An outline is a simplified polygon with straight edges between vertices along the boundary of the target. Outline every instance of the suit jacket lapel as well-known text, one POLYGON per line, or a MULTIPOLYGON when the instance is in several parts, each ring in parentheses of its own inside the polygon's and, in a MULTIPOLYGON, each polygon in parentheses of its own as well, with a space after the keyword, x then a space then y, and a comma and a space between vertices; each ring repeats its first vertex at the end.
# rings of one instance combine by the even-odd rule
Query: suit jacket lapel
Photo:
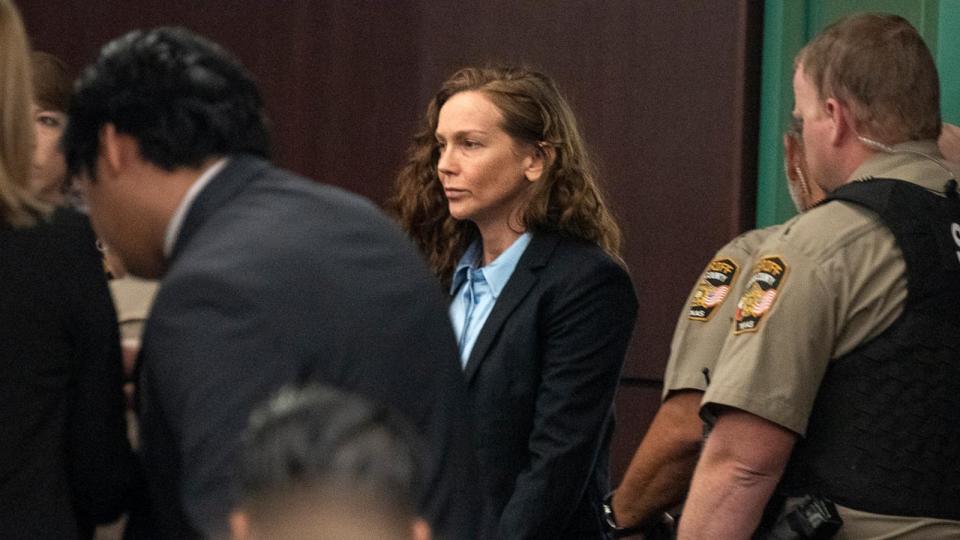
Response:
POLYGON ((192 236, 197 232, 208 218, 239 192, 265 169, 270 166, 269 163, 259 158, 247 155, 232 155, 223 170, 216 174, 197 196, 188 210, 172 250, 169 262, 173 262, 192 236))
POLYGON ((486 356, 488 351, 510 315, 527 295, 539 278, 538 270, 546 264, 560 238, 557 234, 535 232, 530 243, 496 302, 477 338, 465 368, 465 377, 469 384, 486 356))

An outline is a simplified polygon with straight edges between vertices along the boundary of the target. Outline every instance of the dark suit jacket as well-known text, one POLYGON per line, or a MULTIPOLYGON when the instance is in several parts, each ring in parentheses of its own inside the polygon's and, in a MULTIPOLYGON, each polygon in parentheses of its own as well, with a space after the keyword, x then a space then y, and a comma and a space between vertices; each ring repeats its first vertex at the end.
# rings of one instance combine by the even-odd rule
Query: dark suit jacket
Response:
POLYGON ((475 460, 470 443, 467 403, 454 340, 440 291, 410 242, 384 215, 360 197, 295 176, 249 156, 234 156, 203 190, 188 211, 146 326, 140 357, 142 456, 152 501, 152 517, 137 516, 131 529, 136 533, 177 539, 225 533, 227 513, 235 502, 235 459, 251 408, 288 383, 320 382, 352 391, 401 411, 418 427, 428 447, 425 496, 420 507, 442 538, 474 538, 479 510, 475 460))
POLYGON ((0 223, 0 326, 3 336, 0 359, 0 539, 70 539, 95 522, 111 520, 120 514, 132 458, 126 437, 120 349, 116 318, 92 230, 83 215, 60 209, 48 220, 28 228, 13 228, 0 223))
POLYGON ((485 504, 493 511, 484 526, 487 536, 508 539, 563 539, 602 538, 599 504, 609 487, 608 452, 613 426, 612 403, 638 307, 629 275, 594 245, 548 233, 536 233, 483 326, 464 370, 474 411, 475 437, 485 504))

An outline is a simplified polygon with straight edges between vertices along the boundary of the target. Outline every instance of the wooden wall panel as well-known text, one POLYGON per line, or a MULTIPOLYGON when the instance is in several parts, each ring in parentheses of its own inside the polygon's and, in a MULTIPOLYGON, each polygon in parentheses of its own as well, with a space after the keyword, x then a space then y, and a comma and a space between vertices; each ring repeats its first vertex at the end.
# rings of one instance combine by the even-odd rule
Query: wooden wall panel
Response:
POLYGON ((614 450, 611 455, 610 470, 612 479, 618 483, 629 464, 634 452, 641 440, 653 418, 660 401, 660 385, 635 381, 628 381, 620 386, 616 399, 616 428, 614 442, 614 450))
POLYGON ((409 2, 339 2, 248 0, 241 3, 230 0, 172 0, 160 3, 147 0, 109 0, 66 4, 53 0, 33 0, 20 6, 36 48, 58 54, 77 68, 93 60, 102 44, 132 29, 181 24, 212 38, 232 52, 244 63, 261 87, 273 126, 274 153, 277 163, 322 181, 340 185, 378 201, 385 199, 416 117, 417 67, 418 63, 416 25, 416 6, 409 2))
POLYGON ((583 0, 399 0, 395 2, 332 0, 203 0, 101 0, 74 4, 53 0, 32 0, 19 3, 36 47, 60 55, 76 67, 93 59, 100 45, 130 29, 180 23, 209 36, 235 53, 260 83, 273 124, 276 162, 306 175, 383 202, 429 97, 452 71, 464 65, 497 62, 522 63, 543 69, 554 77, 571 101, 597 162, 605 190, 626 234, 625 256, 638 289, 641 310, 624 375, 625 386, 617 403, 630 433, 617 432, 615 463, 624 465, 653 412, 674 322, 690 286, 713 251, 753 222, 761 3, 748 0, 687 1, 583 0))

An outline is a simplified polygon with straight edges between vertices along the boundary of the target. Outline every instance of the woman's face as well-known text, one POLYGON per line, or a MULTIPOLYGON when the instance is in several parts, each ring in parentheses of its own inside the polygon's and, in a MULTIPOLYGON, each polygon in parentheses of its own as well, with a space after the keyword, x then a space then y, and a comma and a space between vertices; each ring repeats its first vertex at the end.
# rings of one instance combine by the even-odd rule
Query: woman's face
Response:
POLYGON ((66 174, 66 165, 64 156, 60 149, 58 144, 66 123, 66 115, 61 111, 45 110, 34 104, 33 113, 36 139, 33 157, 33 164, 31 172, 31 186, 35 194, 41 199, 54 204, 62 204, 64 200, 62 187, 66 174))
POLYGON ((455 219, 473 221, 482 232, 489 226, 509 224, 511 217, 516 217, 530 183, 539 179, 543 162, 533 146, 519 144, 500 127, 504 118, 496 106, 481 92, 467 91, 458 93, 449 98, 440 110, 435 136, 439 146, 438 174, 447 199, 450 213, 455 219))

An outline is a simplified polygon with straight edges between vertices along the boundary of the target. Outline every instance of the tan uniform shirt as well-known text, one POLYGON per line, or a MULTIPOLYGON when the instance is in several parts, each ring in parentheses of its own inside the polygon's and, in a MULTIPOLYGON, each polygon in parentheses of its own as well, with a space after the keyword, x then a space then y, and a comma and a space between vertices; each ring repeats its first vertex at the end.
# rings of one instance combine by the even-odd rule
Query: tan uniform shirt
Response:
MULTIPOLYGON (((907 294, 905 264, 893 236, 873 212, 851 203, 834 201, 791 219, 778 233, 770 236, 760 247, 743 294, 738 301, 735 316, 715 370, 715 375, 703 399, 704 408, 718 403, 746 411, 804 435, 819 385, 829 362, 852 351, 857 346, 877 336, 900 316, 907 294)), ((898 144, 894 153, 877 154, 857 169, 851 178, 898 178, 941 193, 946 181, 955 176, 937 161, 919 154, 940 158, 935 142, 898 144)), ((880 527, 890 531, 889 520, 901 520, 900 525, 918 522, 918 518, 899 518, 859 512, 860 516, 845 514, 847 535, 869 520, 887 519, 887 526, 880 527)), ((948 521, 955 529, 960 535, 960 523, 948 521)))
POLYGON ((756 250, 766 238, 781 228, 777 225, 768 228, 752 230, 742 234, 718 250, 691 291, 677 321, 664 377, 662 398, 666 399, 671 391, 688 389, 704 391, 706 387, 705 369, 711 374, 732 323, 736 302, 742 291, 756 250))
POLYGON ((158 286, 157 281, 144 280, 130 276, 126 276, 122 278, 111 280, 109 284, 117 313, 121 337, 125 341, 139 340, 158 286))

